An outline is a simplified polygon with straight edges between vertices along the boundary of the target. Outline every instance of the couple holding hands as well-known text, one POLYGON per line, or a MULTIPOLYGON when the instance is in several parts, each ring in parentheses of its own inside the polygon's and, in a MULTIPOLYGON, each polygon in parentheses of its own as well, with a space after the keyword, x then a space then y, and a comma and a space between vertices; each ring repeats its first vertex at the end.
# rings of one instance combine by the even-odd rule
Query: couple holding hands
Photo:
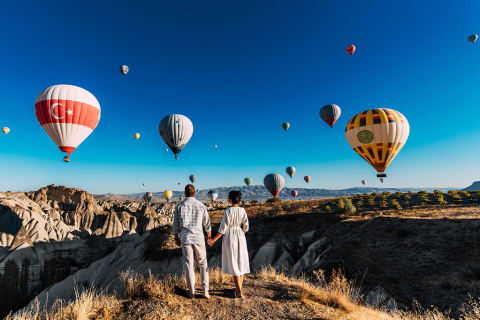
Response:
POLYGON ((209 298, 209 281, 207 260, 203 227, 207 233, 209 246, 213 246, 223 235, 222 252, 222 272, 233 276, 236 289, 235 297, 243 298, 242 286, 244 274, 250 273, 249 259, 245 234, 249 228, 248 218, 245 209, 238 206, 241 200, 241 191, 229 191, 229 197, 230 207, 225 210, 218 232, 214 238, 211 237, 211 230, 210 219, 205 204, 195 199, 195 187, 190 184, 185 187, 185 195, 186 199, 177 205, 174 214, 173 231, 176 243, 182 248, 183 264, 186 277, 189 297, 194 299, 195 295, 194 252, 199 266, 204 298, 209 298))

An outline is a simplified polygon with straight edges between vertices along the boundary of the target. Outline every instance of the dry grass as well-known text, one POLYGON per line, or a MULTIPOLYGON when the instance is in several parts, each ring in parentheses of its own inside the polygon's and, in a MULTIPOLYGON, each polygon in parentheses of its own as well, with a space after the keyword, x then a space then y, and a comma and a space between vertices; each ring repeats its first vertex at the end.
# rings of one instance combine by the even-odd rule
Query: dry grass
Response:
MULTIPOLYGON (((328 281, 322 272, 314 272, 314 280, 308 281, 303 278, 294 278, 277 272, 272 268, 265 268, 255 275, 246 276, 246 293, 250 298, 233 303, 234 299, 220 295, 212 294, 211 300, 199 299, 191 300, 184 296, 185 284, 183 279, 168 277, 160 279, 150 273, 145 276, 139 275, 129 271, 121 274, 124 289, 122 294, 117 296, 96 292, 90 289, 76 295, 76 299, 68 303, 58 300, 50 310, 42 310, 38 305, 31 309, 6 318, 10 320, 30 320, 35 319, 46 320, 135 319, 236 319, 296 318, 300 319, 351 320, 453 320, 436 310, 423 310, 419 307, 409 312, 397 311, 390 313, 363 305, 359 289, 340 273, 334 273, 328 281)), ((231 285, 231 278, 217 269, 210 272, 212 292, 231 285)), ((472 320, 480 318, 480 305, 478 301, 469 300, 462 309, 461 320, 472 320)))

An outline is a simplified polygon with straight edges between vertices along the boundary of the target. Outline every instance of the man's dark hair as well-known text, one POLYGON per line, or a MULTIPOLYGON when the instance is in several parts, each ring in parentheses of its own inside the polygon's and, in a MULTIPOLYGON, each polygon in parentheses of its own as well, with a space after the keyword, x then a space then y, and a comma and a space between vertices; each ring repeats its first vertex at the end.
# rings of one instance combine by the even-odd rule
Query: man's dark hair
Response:
POLYGON ((195 195, 195 187, 191 184, 189 184, 185 186, 185 196, 188 197, 194 197, 195 195))
POLYGON ((231 190, 233 191, 230 191, 228 196, 230 201, 234 204, 236 204, 240 203, 241 199, 241 192, 236 190, 231 190))

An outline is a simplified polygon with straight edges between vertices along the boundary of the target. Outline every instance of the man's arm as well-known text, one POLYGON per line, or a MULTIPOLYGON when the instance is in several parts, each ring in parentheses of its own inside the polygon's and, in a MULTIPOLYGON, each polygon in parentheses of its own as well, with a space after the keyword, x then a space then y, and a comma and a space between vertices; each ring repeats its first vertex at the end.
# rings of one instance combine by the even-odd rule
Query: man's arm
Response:
POLYGON ((178 205, 175 209, 174 213, 173 226, 173 231, 175 239, 175 242, 177 245, 181 245, 179 238, 179 234, 178 236, 179 230, 178 212, 178 205))
POLYGON ((203 226, 207 234, 208 239, 210 240, 211 238, 211 225, 209 215, 207 210, 205 206, 204 207, 203 224, 203 226))

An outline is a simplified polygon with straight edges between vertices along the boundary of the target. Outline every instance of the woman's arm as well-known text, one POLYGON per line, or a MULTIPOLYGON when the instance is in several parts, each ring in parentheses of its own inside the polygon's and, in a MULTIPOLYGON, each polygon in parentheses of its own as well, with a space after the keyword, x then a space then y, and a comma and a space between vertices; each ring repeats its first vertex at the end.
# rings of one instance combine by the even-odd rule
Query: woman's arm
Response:
POLYGON ((243 229, 244 233, 247 233, 249 229, 249 223, 247 214, 244 208, 244 215, 242 223, 243 225, 243 229))
POLYGON ((211 245, 209 242, 210 246, 213 246, 214 243, 223 236, 223 234, 219 232, 218 232, 214 238, 212 239, 211 240, 211 245))
POLYGON ((226 212, 225 212, 222 218, 222 220, 218 231, 216 235, 213 239, 208 240, 208 244, 211 246, 213 246, 216 241, 221 238, 226 231, 228 224, 227 218, 226 216, 226 212))

